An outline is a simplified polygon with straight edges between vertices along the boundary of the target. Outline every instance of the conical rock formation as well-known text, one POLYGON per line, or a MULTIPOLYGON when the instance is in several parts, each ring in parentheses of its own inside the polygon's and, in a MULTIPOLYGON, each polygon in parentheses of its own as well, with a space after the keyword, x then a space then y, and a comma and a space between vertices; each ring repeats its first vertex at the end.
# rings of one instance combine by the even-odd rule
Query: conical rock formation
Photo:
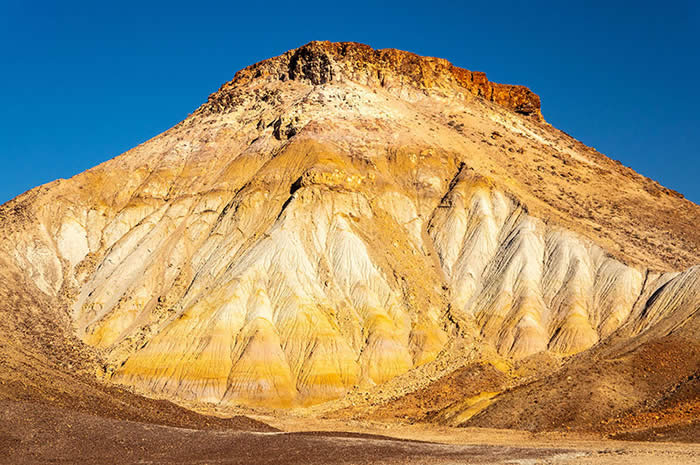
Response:
POLYGON ((77 336, 102 355, 106 377, 151 395, 182 401, 278 406, 307 405, 341 397, 350 390, 380 384, 435 359, 457 337, 494 350, 504 357, 518 359, 546 351, 567 356, 587 350, 623 327, 638 335, 676 317, 678 312, 700 305, 696 268, 677 274, 698 262, 700 207, 555 130, 542 120, 539 98, 525 87, 489 83, 484 74, 460 69, 443 60, 349 43, 315 42, 242 70, 184 122, 128 152, 81 174, 33 190, 2 206, 2 258, 14 264, 35 292, 57 309, 66 308, 77 336))

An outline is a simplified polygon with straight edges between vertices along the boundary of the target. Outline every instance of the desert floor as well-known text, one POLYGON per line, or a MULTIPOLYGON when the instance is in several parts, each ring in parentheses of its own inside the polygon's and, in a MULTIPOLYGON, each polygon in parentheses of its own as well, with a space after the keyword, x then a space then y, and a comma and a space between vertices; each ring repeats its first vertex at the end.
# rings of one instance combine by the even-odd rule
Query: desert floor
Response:
POLYGON ((700 444, 681 443, 613 441, 571 433, 532 434, 520 431, 441 427, 429 425, 330 420, 293 417, 257 417, 281 431, 254 432, 231 429, 222 431, 186 429, 104 418, 69 410, 64 410, 33 403, 4 401, 0 406, 2 421, 0 425, 0 463, 26 464, 31 463, 73 463, 96 464, 106 463, 269 464, 379 464, 383 463, 470 464, 700 464, 700 444))

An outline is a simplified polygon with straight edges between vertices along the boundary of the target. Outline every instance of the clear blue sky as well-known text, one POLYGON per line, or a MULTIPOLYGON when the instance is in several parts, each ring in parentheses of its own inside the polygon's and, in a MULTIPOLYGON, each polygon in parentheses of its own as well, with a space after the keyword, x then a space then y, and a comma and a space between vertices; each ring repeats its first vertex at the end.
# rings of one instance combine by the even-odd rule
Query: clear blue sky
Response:
POLYGON ((238 69, 313 40, 359 41, 377 48, 392 47, 445 58, 467 69, 485 71, 492 81, 527 85, 541 96, 546 120, 587 144, 700 203, 700 15, 697 1, 635 2, 457 2, 421 1, 373 2, 207 1, 57 1, 0 0, 0 159, 0 204, 35 186, 60 177, 67 178, 135 146, 184 119, 238 69))

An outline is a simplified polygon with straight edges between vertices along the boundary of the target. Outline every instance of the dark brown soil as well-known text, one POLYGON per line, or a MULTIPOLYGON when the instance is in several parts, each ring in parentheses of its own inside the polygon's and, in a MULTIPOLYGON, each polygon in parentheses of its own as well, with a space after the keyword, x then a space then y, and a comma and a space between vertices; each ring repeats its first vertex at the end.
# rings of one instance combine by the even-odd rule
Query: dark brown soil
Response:
POLYGON ((698 375, 700 371, 700 342, 697 337, 700 323, 690 320, 686 325, 668 334, 653 335, 619 343, 615 338, 570 361, 554 374, 508 391, 499 396, 496 402, 469 420, 464 426, 482 426, 540 431, 573 430, 598 432, 616 438, 676 441, 699 441, 697 433, 692 440, 692 432, 696 431, 700 402, 698 375))
POLYGON ((300 464, 459 463, 473 464, 501 462, 506 460, 541 459, 571 452, 563 449, 556 449, 492 446, 461 446, 402 440, 373 435, 345 433, 307 432, 302 433, 250 432, 233 429, 221 431, 175 428, 144 423, 111 419, 27 402, 0 401, 1 420, 0 425, 0 463, 17 464, 61 463, 106 464, 120 463, 183 464, 201 463, 214 464, 300 464))
POLYGON ((369 418, 401 418, 411 421, 433 421, 440 422, 440 412, 454 403, 479 394, 484 391, 500 391, 509 380, 507 376, 489 363, 479 363, 463 367, 429 384, 428 386, 389 402, 377 408, 369 418))
POLYGON ((623 432, 611 435, 611 439, 638 441, 680 442, 691 443, 697 443, 700 439, 700 420, 692 420, 687 423, 681 424, 674 424, 661 427, 654 427, 636 431, 623 432))

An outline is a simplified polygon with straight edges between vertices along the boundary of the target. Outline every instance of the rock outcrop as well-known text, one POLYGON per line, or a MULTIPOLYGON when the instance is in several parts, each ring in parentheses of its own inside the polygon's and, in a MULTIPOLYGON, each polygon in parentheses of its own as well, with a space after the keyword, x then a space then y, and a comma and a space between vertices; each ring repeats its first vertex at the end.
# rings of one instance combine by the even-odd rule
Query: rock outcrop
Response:
POLYGON ((237 102, 237 91, 254 81, 269 79, 282 81, 297 80, 319 85, 334 82, 354 81, 370 87, 378 86, 399 95, 406 85, 426 93, 441 93, 446 94, 469 93, 539 121, 543 121, 539 97, 524 86, 493 83, 488 80, 485 73, 471 71, 454 66, 445 59, 419 56, 408 52, 393 49, 375 50, 366 45, 352 42, 335 43, 327 42, 313 42, 272 59, 266 60, 239 71, 231 82, 227 83, 216 93, 211 95, 208 102, 200 111, 207 112, 225 111, 237 102))

